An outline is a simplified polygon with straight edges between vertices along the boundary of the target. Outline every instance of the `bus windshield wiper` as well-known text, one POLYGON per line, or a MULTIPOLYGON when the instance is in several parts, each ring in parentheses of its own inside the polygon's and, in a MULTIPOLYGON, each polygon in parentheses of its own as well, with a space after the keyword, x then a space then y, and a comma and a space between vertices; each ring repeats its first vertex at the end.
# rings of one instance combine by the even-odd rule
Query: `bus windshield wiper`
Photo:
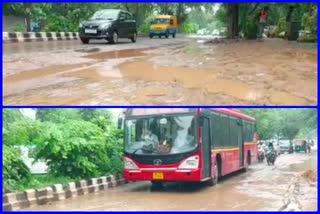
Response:
POLYGON ((141 147, 137 149, 132 152, 132 155, 134 155, 137 151, 142 149, 142 147, 141 147))
POLYGON ((135 150, 130 154, 134 155, 138 150, 144 150, 142 149, 149 151, 153 153, 155 150, 156 149, 148 150, 142 147, 141 147, 135 150))

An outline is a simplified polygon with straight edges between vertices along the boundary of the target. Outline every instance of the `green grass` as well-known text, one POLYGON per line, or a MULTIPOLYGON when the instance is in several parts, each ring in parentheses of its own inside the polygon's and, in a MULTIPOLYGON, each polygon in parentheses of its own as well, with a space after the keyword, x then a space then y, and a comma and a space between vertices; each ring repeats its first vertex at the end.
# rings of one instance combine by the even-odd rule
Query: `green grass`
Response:
POLYGON ((73 179, 66 177, 55 177, 51 175, 47 174, 42 174, 44 175, 33 175, 28 179, 26 179, 22 180, 15 185, 16 186, 10 189, 12 191, 23 191, 29 189, 36 189, 51 186, 54 184, 61 184, 63 185, 68 183, 74 181, 73 179))

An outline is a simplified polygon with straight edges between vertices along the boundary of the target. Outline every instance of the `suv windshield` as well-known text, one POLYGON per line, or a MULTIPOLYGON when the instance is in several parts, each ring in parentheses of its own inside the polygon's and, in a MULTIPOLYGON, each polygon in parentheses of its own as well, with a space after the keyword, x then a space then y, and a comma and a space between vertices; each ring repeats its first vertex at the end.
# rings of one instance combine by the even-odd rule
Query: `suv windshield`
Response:
POLYGON ((147 155, 175 154, 187 152, 194 150, 197 146, 195 138, 195 116, 166 116, 162 117, 159 117, 134 119, 126 120, 126 139, 125 152, 133 154, 149 154, 147 155))
POLYGON ((112 20, 116 20, 118 17, 118 11, 114 10, 101 10, 99 11, 98 11, 94 14, 90 20, 97 20, 101 19, 112 20))
POLYGON ((153 22, 153 24, 170 24, 170 20, 168 19, 155 19, 153 22))

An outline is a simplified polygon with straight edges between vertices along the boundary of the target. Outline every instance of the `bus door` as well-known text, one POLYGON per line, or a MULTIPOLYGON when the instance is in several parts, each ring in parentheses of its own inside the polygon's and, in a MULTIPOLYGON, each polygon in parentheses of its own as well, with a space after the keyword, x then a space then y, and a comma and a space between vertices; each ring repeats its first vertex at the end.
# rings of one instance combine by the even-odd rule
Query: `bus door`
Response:
POLYGON ((242 120, 238 120, 237 123, 238 127, 237 131, 238 135, 237 133, 238 144, 240 149, 240 167, 244 166, 244 155, 245 157, 244 150, 244 141, 243 137, 244 129, 243 122, 242 120))
POLYGON ((204 117, 201 117, 201 127, 202 145, 202 163, 203 167, 202 168, 202 178, 207 178, 211 176, 211 148, 210 128, 209 119, 204 117))

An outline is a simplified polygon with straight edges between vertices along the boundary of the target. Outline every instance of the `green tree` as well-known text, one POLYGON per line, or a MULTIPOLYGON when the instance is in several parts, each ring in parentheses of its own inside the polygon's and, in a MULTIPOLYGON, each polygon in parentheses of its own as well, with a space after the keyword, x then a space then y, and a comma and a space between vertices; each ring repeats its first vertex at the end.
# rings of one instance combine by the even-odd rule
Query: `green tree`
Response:
POLYGON ((8 125, 14 122, 24 119, 24 117, 20 111, 18 110, 20 109, 3 109, 3 127, 6 128, 8 127, 8 125))
POLYGON ((36 109, 36 119, 42 122, 50 122, 59 123, 64 121, 68 119, 80 119, 80 116, 77 109, 69 109, 57 108, 53 108, 51 109, 36 109))
POLYGON ((43 159, 47 162, 50 172, 55 175, 72 177, 73 178, 87 178, 97 176, 107 172, 110 167, 110 160, 107 154, 107 145, 105 142, 105 137, 102 129, 92 123, 84 121, 70 120, 64 123, 56 124, 47 124, 48 135, 44 142, 37 147, 37 153, 36 155, 37 159, 43 159))
POLYGON ((18 182, 24 179, 29 179, 31 174, 29 169, 23 161, 20 156, 20 154, 17 149, 11 146, 3 145, 3 158, 2 163, 3 181, 4 187, 6 192, 15 190, 15 188, 18 182))

